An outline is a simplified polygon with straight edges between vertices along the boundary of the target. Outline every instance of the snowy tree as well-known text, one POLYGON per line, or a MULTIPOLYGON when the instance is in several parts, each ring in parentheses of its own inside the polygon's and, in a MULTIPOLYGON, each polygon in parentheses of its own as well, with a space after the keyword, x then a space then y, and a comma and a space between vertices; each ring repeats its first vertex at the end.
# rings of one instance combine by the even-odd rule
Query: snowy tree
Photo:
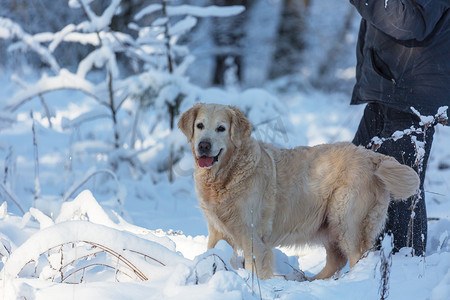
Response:
MULTIPOLYGON (((239 6, 227 7, 199 7, 191 5, 170 6, 171 2, 166 0, 147 6, 134 16, 134 21, 127 24, 129 33, 112 30, 113 19, 121 10, 121 0, 112 0, 98 15, 93 7, 97 1, 81 0, 70 0, 68 6, 78 14, 81 10, 86 20, 76 24, 68 24, 54 34, 50 32, 30 34, 23 30, 20 25, 7 18, 0 18, 0 38, 14 41, 9 47, 10 51, 22 50, 35 52, 49 68, 51 75, 43 74, 39 80, 31 83, 24 82, 15 77, 15 79, 23 88, 9 99, 2 101, 5 109, 10 112, 15 112, 28 101, 38 98, 46 109, 49 122, 51 126, 51 112, 43 96, 47 93, 62 89, 72 89, 80 91, 97 101, 98 109, 86 112, 75 119, 64 121, 63 128, 73 129, 86 122, 100 118, 108 118, 112 126, 112 139, 109 155, 111 165, 116 171, 123 160, 136 170, 136 151, 143 149, 135 149, 142 110, 151 109, 156 111, 155 123, 168 118, 169 129, 173 130, 181 102, 193 97, 191 89, 186 88, 188 80, 183 75, 193 59, 187 47, 178 44, 180 37, 191 30, 197 23, 197 17, 225 17, 241 13, 244 8, 239 6), (89 45, 92 50, 80 61, 74 72, 70 71, 70 66, 64 66, 56 53, 58 48, 66 44, 74 44, 89 45), (124 72, 119 61, 123 56, 132 67, 134 73, 124 72), (134 115, 134 121, 128 122, 123 115, 134 115), (126 102, 127 112, 122 112, 126 102), (133 151, 123 151, 125 147, 133 151)), ((168 167, 171 171, 174 158, 172 148, 168 167)))

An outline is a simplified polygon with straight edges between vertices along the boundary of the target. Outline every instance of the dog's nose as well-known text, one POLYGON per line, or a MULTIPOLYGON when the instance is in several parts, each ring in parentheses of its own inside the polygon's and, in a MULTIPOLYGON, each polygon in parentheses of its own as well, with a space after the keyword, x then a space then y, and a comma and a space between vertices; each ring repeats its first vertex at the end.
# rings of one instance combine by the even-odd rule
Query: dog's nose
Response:
POLYGON ((198 146, 198 150, 202 153, 208 153, 211 149, 211 144, 212 143, 203 141, 201 142, 200 142, 198 146))

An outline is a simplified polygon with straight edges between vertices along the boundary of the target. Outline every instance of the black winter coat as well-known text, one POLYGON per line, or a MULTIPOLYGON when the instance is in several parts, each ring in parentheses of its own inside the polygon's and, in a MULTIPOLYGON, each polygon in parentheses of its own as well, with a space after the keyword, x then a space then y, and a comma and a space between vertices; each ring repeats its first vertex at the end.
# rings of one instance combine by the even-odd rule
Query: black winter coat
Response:
POLYGON ((440 106, 450 106, 450 0, 349 0, 363 17, 358 38, 357 51, 356 84, 353 91, 351 104, 357 104, 371 102, 377 102, 405 112, 411 112, 410 107, 414 106, 423 115, 435 115, 440 106))

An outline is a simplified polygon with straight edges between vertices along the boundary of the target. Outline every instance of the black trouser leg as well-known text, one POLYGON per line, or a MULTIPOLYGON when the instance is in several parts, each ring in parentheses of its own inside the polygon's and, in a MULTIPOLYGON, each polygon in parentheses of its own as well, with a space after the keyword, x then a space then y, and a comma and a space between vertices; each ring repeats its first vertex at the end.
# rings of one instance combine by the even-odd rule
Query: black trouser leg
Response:
POLYGON ((358 128, 353 139, 352 143, 358 146, 361 145, 366 147, 370 143, 372 138, 376 136, 379 136, 383 129, 384 125, 383 121, 384 117, 379 105, 370 103, 366 105, 366 106, 358 128))
MULTIPOLYGON (((392 232, 394 236, 394 250, 397 251, 401 248, 406 246, 412 246, 416 255, 422 255, 426 247, 427 229, 427 218, 423 186, 426 169, 433 138, 434 128, 428 128, 425 140, 425 153, 422 170, 420 176, 421 186, 420 184, 421 195, 416 204, 414 211, 414 220, 412 228, 412 236, 409 237, 409 244, 407 245, 409 225, 411 218, 411 206, 414 196, 405 201, 395 201, 391 202, 388 212, 388 220, 385 227, 385 232, 392 232)), ((368 104, 366 108, 353 142, 354 144, 367 146, 371 139, 375 136, 387 138, 391 136, 395 131, 407 129, 413 126, 418 129, 420 120, 414 115, 399 111, 377 104, 368 104)), ((377 152, 392 156, 402 163, 412 167, 418 171, 415 165, 416 151, 410 135, 394 141, 390 140, 385 141, 377 151, 377 152)), ((418 135, 417 139, 423 142, 423 135, 418 135)))

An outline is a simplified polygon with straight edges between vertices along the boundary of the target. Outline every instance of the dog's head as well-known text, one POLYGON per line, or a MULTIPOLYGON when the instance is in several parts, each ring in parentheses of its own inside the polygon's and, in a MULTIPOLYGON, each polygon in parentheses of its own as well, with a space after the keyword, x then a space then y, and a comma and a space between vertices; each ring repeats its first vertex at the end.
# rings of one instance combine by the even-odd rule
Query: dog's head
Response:
POLYGON ((181 115, 178 126, 185 135, 190 143, 197 165, 202 168, 212 168, 216 166, 220 166, 222 162, 226 162, 233 152, 240 148, 245 140, 251 136, 251 124, 242 112, 237 107, 214 104, 208 104, 198 103, 181 115))

